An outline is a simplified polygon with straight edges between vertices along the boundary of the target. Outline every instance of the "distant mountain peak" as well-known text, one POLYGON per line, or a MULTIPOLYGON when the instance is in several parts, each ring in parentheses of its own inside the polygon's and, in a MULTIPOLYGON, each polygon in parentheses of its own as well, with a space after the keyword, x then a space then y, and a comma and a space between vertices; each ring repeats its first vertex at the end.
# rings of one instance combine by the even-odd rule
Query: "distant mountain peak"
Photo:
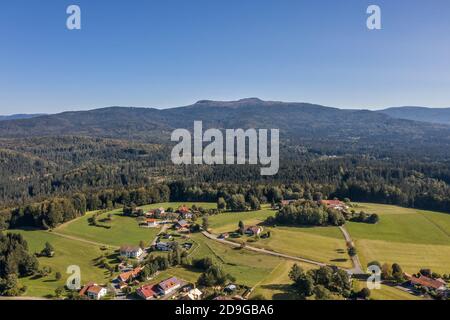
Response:
POLYGON ((212 105, 229 106, 233 106, 246 104, 250 104, 254 105, 255 104, 262 104, 267 102, 257 98, 253 97, 251 98, 246 98, 235 101, 225 101, 205 100, 201 100, 197 101, 194 105, 212 105))

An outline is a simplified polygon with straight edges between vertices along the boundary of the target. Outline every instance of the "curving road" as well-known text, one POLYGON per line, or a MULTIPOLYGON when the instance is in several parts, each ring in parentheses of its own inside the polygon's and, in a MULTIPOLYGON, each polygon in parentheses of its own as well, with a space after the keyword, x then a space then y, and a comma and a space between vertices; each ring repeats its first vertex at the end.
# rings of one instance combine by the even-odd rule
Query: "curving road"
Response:
MULTIPOLYGON (((308 259, 292 256, 281 253, 260 248, 253 247, 248 245, 245 245, 244 249, 264 254, 266 254, 287 259, 302 262, 319 266, 326 266, 327 264, 320 262, 308 259)), ((205 231, 201 233, 208 238, 215 241, 234 247, 242 247, 239 243, 234 242, 223 239, 218 239, 218 236, 205 231)), ((344 270, 349 271, 348 269, 340 268, 344 270)))

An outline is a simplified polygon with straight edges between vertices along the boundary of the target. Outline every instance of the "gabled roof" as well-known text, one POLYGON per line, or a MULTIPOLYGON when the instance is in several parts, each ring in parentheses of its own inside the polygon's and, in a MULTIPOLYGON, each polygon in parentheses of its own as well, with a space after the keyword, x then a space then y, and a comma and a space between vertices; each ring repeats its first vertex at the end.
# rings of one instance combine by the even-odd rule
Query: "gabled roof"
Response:
POLYGON ((177 224, 183 227, 187 226, 189 225, 187 221, 185 220, 179 220, 177 224))
POLYGON ((141 267, 138 267, 133 270, 125 272, 120 274, 119 277, 120 280, 125 282, 129 280, 130 278, 134 278, 140 273, 142 269, 141 267))
POLYGON ((85 295, 88 293, 98 295, 104 288, 98 285, 93 282, 90 282, 84 286, 79 293, 81 295, 85 295))
POLYGON ((430 288, 435 289, 439 289, 445 287, 446 285, 440 281, 422 275, 418 278, 417 278, 413 276, 408 276, 409 280, 412 284, 416 284, 421 286, 430 288))
POLYGON ((85 295, 85 294, 91 286, 94 286, 95 284, 94 282, 90 282, 88 283, 80 290, 79 294, 81 295, 85 295))
POLYGON ((121 252, 138 252, 139 250, 143 250, 138 246, 134 246, 124 245, 125 246, 121 246, 120 251, 121 252))
POLYGON ((137 289, 138 294, 139 294, 145 297, 146 299, 155 296, 157 293, 157 289, 155 285, 146 285, 137 289))
POLYGON ((321 203, 329 206, 340 206, 345 204, 339 200, 321 200, 321 203))
POLYGON ((178 212, 183 213, 188 213, 190 211, 188 207, 184 205, 182 206, 180 206, 177 210, 178 212))
POLYGON ((94 285, 90 287, 87 291, 88 293, 92 293, 98 295, 104 288, 100 286, 96 285, 94 285))

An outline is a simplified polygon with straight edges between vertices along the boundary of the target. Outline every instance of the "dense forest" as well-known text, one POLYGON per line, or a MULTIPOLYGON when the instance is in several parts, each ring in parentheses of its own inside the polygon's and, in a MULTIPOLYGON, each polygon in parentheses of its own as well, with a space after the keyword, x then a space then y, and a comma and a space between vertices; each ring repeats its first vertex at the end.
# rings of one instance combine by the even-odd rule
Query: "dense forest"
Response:
POLYGON ((110 208, 133 203, 137 205, 162 201, 214 201, 240 194, 249 202, 271 203, 284 199, 304 199, 349 198, 354 201, 367 201, 450 212, 450 147, 450 127, 397 119, 376 112, 343 110, 306 104, 291 104, 248 99, 235 102, 201 101, 191 106, 165 110, 137 108, 112 108, 35 117, 31 119, 2 121, 0 125, 0 227, 4 229, 26 226, 49 228, 83 214, 87 210, 110 208), (199 165, 175 166, 170 162, 170 152, 175 143, 170 142, 170 130, 179 127, 191 128, 194 120, 205 120, 204 127, 231 128, 280 128, 280 170, 276 176, 261 176, 259 166, 252 165, 216 166, 199 165))

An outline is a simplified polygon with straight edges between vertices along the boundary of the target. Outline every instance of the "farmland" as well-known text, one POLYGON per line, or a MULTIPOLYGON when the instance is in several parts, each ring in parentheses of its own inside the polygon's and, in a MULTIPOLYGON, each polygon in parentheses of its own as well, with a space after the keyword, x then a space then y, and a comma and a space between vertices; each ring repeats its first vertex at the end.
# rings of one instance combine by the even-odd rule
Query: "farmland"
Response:
MULTIPOLYGON (((350 268, 351 264, 346 251, 346 244, 342 234, 337 227, 266 227, 265 230, 271 232, 271 237, 267 239, 260 239, 250 244, 253 246, 271 250, 290 255, 309 259, 333 265, 350 268)), ((263 210, 250 212, 230 213, 223 213, 209 218, 211 230, 215 233, 232 232, 236 230, 239 221, 243 221, 246 226, 260 224, 268 217, 275 214, 275 211, 264 207, 263 210)), ((251 239, 245 236, 241 239, 251 239)))
MULTIPOLYGON (((112 277, 109 272, 95 265, 101 255, 107 255, 109 262, 113 265, 117 262, 113 253, 121 244, 137 244, 142 240, 149 244, 159 231, 159 228, 140 228, 135 218, 123 216, 120 208, 107 212, 101 213, 97 218, 101 225, 93 226, 87 220, 97 212, 91 212, 82 217, 62 225, 52 231, 32 230, 10 230, 22 234, 28 242, 31 252, 40 252, 47 241, 55 247, 55 256, 51 258, 39 257, 41 267, 51 267, 52 271, 47 277, 29 277, 20 279, 20 283, 27 286, 26 296, 51 297, 56 288, 64 285, 68 265, 79 265, 82 272, 82 282, 93 281, 102 284, 108 283, 112 277), (61 280, 55 280, 55 272, 60 272, 63 276, 61 280)), ((450 272, 450 241, 449 237, 450 215, 433 212, 382 205, 360 203, 354 205, 353 209, 379 214, 381 220, 376 224, 347 222, 347 227, 354 241, 363 265, 372 260, 390 263, 397 262, 409 273, 417 272, 421 268, 430 268, 434 271, 444 273, 450 272)), ((266 254, 231 247, 209 239, 200 233, 190 234, 190 241, 193 245, 189 252, 189 259, 210 257, 228 273, 235 277, 239 284, 254 288, 251 296, 262 296, 267 299, 295 299, 289 287, 290 281, 288 274, 294 262, 266 254)), ((276 226, 265 227, 265 231, 270 231, 271 236, 265 239, 243 236, 236 241, 247 241, 249 245, 347 268, 352 266, 347 253, 345 241, 341 232, 337 227, 293 227, 276 226)), ((209 216, 210 229, 212 233, 232 232, 236 230, 240 220, 246 225, 262 225, 266 218, 276 213, 266 205, 259 211, 227 213, 209 216)), ((201 271, 188 267, 177 266, 159 274, 158 279, 170 276, 175 276, 194 283, 198 278, 201 271)), ((417 298, 401 290, 383 285, 382 289, 372 293, 372 299, 412 299, 417 298)), ((182 203, 163 203, 141 207, 145 210, 161 207, 178 207, 182 203)), ((196 203, 197 207, 215 208, 215 203, 196 203)), ((315 267, 301 262, 302 269, 308 270, 315 267)), ((354 286, 362 287, 364 283, 356 282, 354 286)), ((190 207, 194 203, 185 203, 190 207)))
POLYGON ((416 273, 422 268, 431 268, 434 272, 445 273, 450 273, 450 215, 428 211, 404 208, 395 206, 361 203, 354 209, 379 214, 381 220, 376 225, 348 222, 347 227, 355 242, 361 261, 364 265, 373 260, 377 260, 383 263, 399 263, 407 273, 416 273))
POLYGON ((55 250, 55 254, 53 258, 39 257, 40 267, 50 267, 53 271, 48 277, 38 278, 34 276, 20 279, 20 282, 27 287, 26 296, 32 296, 43 297, 52 295, 57 287, 64 286, 66 280, 69 275, 66 272, 68 266, 73 265, 79 266, 81 271, 81 282, 94 281, 98 283, 107 283, 110 278, 109 272, 96 266, 96 259, 104 253, 99 247, 94 245, 61 237, 46 231, 34 231, 12 230, 9 232, 21 233, 27 241, 30 252, 40 252, 44 246, 45 242, 51 243, 55 250), (62 279, 57 281, 55 278, 56 271, 62 273, 62 279))

